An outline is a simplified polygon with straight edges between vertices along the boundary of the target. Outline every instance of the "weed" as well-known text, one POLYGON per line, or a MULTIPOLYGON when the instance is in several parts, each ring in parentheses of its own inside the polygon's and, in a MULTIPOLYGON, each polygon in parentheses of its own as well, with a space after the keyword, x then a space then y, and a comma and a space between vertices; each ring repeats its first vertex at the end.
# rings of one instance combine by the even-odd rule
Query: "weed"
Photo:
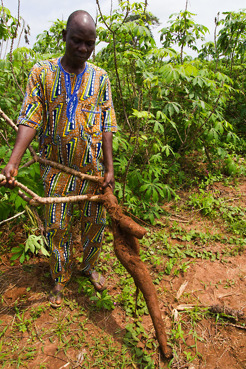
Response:
POLYGON ((49 256, 49 254, 45 247, 44 238, 41 236, 37 236, 33 234, 30 234, 25 243, 25 245, 23 244, 19 244, 19 246, 17 246, 11 249, 11 251, 13 255, 10 260, 14 261, 15 260, 19 258, 20 263, 22 263, 26 260, 28 261, 30 257, 29 252, 33 254, 37 254, 40 252, 45 256, 49 256))
POLYGON ((235 281, 228 279, 227 279, 225 284, 224 287, 225 289, 226 287, 226 289, 231 287, 235 285, 235 281))
POLYGON ((213 194, 209 192, 204 191, 203 189, 199 189, 199 193, 195 193, 190 196, 187 205, 188 207, 198 209, 203 215, 215 218, 219 216, 225 221, 227 225, 229 230, 236 234, 241 235, 246 235, 246 217, 245 210, 238 206, 233 206, 229 204, 227 200, 218 196, 220 195, 218 191, 213 194))
POLYGON ((173 326, 171 332, 170 341, 172 344, 175 353, 175 348, 180 346, 180 341, 184 344, 186 348, 183 352, 185 357, 185 361, 188 368, 188 364, 192 362, 196 357, 202 357, 198 350, 197 343, 199 341, 204 342, 204 338, 199 335, 198 330, 199 328, 198 323, 206 317, 208 313, 208 308, 201 308, 197 306, 192 309, 187 309, 179 313, 179 319, 173 323, 173 326), (187 345, 186 341, 189 336, 191 340, 191 344, 187 345))
POLYGON ((33 320, 36 320, 38 318, 45 312, 46 308, 43 306, 39 306, 35 308, 33 308, 31 309, 30 314, 33 320))
POLYGON ((109 295, 107 290, 105 290, 101 292, 103 293, 96 292, 96 295, 90 297, 90 301, 94 302, 96 304, 96 308, 99 309, 103 308, 108 310, 112 310, 115 308, 115 304, 113 301, 112 297, 109 295))
POLYGON ((135 291, 136 287, 133 281, 133 279, 128 277, 129 278, 123 279, 122 279, 120 283, 122 287, 121 293, 116 297, 116 301, 123 306, 125 311, 127 315, 134 316, 132 315, 140 316, 146 314, 148 314, 148 311, 146 303, 143 297, 142 292, 141 293, 140 290, 136 299, 135 291))
POLYGON ((83 292, 83 293, 89 297, 93 296, 95 291, 93 286, 92 286, 88 280, 88 278, 80 276, 81 277, 76 278, 76 282, 78 283, 78 293, 80 294, 82 290, 83 292))
POLYGON ((23 333, 27 331, 28 331, 32 324, 31 319, 25 319, 24 315, 25 313, 23 312, 21 313, 18 308, 19 307, 15 306, 16 319, 15 323, 14 323, 18 330, 19 331, 23 333))
POLYGON ((153 358, 153 350, 158 349, 154 340, 149 338, 149 336, 140 322, 136 322, 135 324, 128 324, 126 327, 126 333, 124 337, 124 342, 127 346, 131 348, 132 355, 135 359, 136 363, 139 364, 140 368, 144 368, 153 369, 155 368, 155 364, 153 358), (147 352, 148 349, 152 350, 152 352, 147 352), (141 338, 141 346, 139 344, 141 338), (139 347, 142 346, 143 348, 139 347))

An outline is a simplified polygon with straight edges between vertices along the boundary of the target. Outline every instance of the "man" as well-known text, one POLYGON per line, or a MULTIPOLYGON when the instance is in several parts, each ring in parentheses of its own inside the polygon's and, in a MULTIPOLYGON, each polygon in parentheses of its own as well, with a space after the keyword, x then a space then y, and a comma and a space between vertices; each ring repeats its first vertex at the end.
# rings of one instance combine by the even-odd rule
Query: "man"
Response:
MULTIPOLYGON (((108 77, 105 71, 87 62, 95 46, 96 38, 96 31, 95 24, 91 16, 85 11, 79 10, 71 14, 68 19, 66 30, 63 30, 63 39, 66 43, 65 54, 60 58, 38 63, 33 68, 29 76, 26 94, 18 121, 19 128, 15 145, 9 161, 3 172, 6 177, 4 185, 13 186, 14 182, 22 156, 38 130, 39 136, 40 156, 92 175, 104 176, 103 188, 110 186, 114 189, 114 177, 112 151, 112 135, 117 130, 115 116, 108 77)), ((62 305, 62 292, 71 275, 72 234, 69 227, 72 222, 71 204, 67 203, 46 205, 45 214, 46 235, 51 252, 50 260, 51 274, 56 284, 49 296, 50 304, 55 307, 62 305)), ((105 224, 105 210, 100 203, 84 202, 79 204, 81 212, 81 222, 83 253, 82 273, 88 277, 97 291, 105 289, 105 278, 94 270, 100 251, 105 224)), ((40 166, 46 196, 61 196, 83 194, 94 194, 98 192, 97 184, 80 179, 47 166, 40 166)))

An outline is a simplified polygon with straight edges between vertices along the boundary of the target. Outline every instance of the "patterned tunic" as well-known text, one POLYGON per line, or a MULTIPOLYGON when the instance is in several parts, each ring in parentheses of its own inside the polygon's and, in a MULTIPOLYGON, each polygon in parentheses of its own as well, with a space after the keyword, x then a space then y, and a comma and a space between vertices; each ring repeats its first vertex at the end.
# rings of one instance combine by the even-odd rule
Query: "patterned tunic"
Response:
MULTIPOLYGON (((102 132, 114 132, 117 130, 115 114, 112 101, 109 79, 105 71, 87 62, 84 71, 78 75, 67 73, 61 66, 60 58, 53 60, 37 63, 33 68, 30 74, 26 94, 18 121, 18 124, 26 125, 39 130, 40 142, 40 156, 55 161, 78 170, 85 172, 93 172, 100 173, 103 169, 102 160, 102 132)), ((50 168, 46 168, 45 177, 50 168)))
MULTIPOLYGON (((115 113, 113 106, 109 80, 106 71, 87 62, 84 71, 78 75, 67 73, 62 67, 60 58, 35 64, 30 73, 25 97, 17 125, 25 125, 38 130, 39 136, 40 156, 47 159, 60 163, 85 173, 104 176, 102 144, 102 132, 116 132, 117 128, 115 113)), ((72 236, 69 227, 72 213, 70 203, 46 205, 46 223, 47 237, 52 253, 50 258, 52 275, 57 282, 64 283, 70 279, 70 273, 72 236)), ((100 251, 101 244, 105 222, 105 212, 101 205, 89 202, 85 202, 80 205, 82 216, 82 241, 84 252, 83 270, 89 270, 93 268, 100 251)), ((87 181, 82 181, 74 176, 62 172, 49 166, 41 166, 41 174, 43 179, 46 196, 60 196, 92 193, 96 193, 97 189, 96 185, 87 181)))

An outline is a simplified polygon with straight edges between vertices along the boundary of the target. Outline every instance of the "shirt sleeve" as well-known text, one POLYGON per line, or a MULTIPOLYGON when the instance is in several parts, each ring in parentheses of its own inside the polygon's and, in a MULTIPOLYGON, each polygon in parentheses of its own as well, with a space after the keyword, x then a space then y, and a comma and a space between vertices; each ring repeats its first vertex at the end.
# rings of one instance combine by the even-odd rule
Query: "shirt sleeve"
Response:
POLYGON ((43 91, 42 86, 40 80, 40 73, 41 75, 40 67, 36 64, 32 69, 29 75, 28 80, 26 91, 21 110, 17 121, 17 125, 24 125, 36 129, 36 130, 40 128, 43 122, 44 107, 43 104, 43 91))
POLYGON ((116 116, 113 104, 111 89, 111 87, 109 79, 107 75, 105 75, 104 77, 103 75, 104 81, 102 92, 101 104, 102 110, 102 128, 103 132, 115 132, 117 131, 117 127, 116 116))

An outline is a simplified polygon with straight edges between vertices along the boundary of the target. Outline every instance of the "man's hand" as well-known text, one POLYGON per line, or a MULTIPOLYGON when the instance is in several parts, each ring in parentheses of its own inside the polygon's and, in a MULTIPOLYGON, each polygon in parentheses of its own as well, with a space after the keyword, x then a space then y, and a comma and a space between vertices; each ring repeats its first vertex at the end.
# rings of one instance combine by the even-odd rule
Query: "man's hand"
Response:
POLYGON ((102 189, 106 188, 108 185, 112 190, 113 191, 114 191, 115 185, 114 173, 112 172, 105 172, 104 179, 104 181, 102 185, 102 189))
POLYGON ((6 178, 6 180, 3 180, 0 184, 0 186, 4 186, 12 188, 15 187, 15 178, 13 178, 17 175, 19 166, 20 163, 23 155, 36 133, 36 130, 32 128, 22 125, 20 125, 18 131, 16 140, 14 148, 11 155, 8 163, 4 169, 3 169, 2 173, 6 178))
POLYGON ((0 186, 5 186, 10 188, 14 188, 15 186, 15 178, 13 177, 17 176, 18 172, 18 168, 17 168, 12 164, 10 163, 9 162, 3 170, 2 173, 6 178, 6 179, 0 182, 0 186))

